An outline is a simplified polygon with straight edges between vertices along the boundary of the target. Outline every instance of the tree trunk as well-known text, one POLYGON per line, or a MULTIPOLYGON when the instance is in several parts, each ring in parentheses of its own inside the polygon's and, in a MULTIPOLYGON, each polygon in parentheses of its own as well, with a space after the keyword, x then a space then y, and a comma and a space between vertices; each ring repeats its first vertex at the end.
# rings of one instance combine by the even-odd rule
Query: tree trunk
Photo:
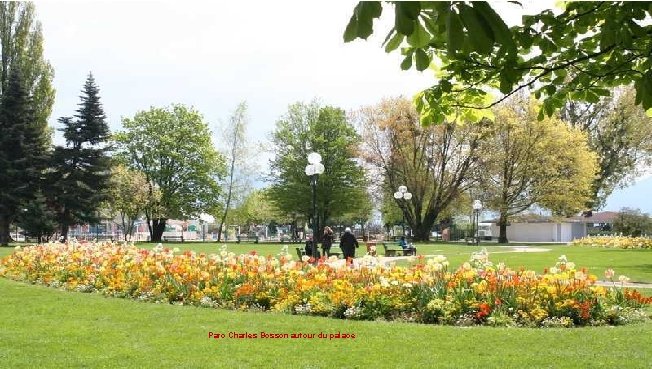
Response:
POLYGON ((152 219, 151 236, 151 242, 161 242, 162 238, 162 235, 165 230, 165 227, 167 219, 165 218, 154 218, 156 219, 152 219))
POLYGON ((64 242, 68 240, 68 234, 70 225, 69 222, 70 213, 68 210, 64 210, 63 214, 61 218, 60 230, 62 239, 64 242))
POLYGON ((414 228, 412 228, 413 236, 413 241, 428 241, 429 239, 431 226, 426 226, 422 224, 414 228))
POLYGON ((145 213, 147 226, 150 237, 149 238, 150 242, 152 241, 153 237, 153 231, 151 221, 152 223, 152 219, 150 216, 149 212, 146 211, 145 213))
POLYGON ((217 230, 217 241, 215 242, 221 242, 222 228, 223 224, 221 223, 220 223, 217 230))
POLYGON ((0 246, 8 246, 10 236, 9 233, 9 221, 8 216, 4 215, 5 214, 0 214, 0 246))
POLYGON ((508 243, 507 234, 507 229, 506 231, 507 225, 507 214, 501 212, 500 216, 498 226, 499 224, 499 237, 498 242, 501 243, 508 243))

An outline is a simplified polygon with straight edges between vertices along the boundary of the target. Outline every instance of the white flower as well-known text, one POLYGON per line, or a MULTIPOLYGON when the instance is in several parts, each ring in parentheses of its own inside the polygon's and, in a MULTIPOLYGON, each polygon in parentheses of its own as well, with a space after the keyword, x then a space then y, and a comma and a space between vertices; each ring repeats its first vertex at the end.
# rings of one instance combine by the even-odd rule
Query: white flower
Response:
POLYGON ((619 277, 619 281, 622 283, 626 283, 630 281, 630 278, 629 278, 624 275, 620 275, 619 277))

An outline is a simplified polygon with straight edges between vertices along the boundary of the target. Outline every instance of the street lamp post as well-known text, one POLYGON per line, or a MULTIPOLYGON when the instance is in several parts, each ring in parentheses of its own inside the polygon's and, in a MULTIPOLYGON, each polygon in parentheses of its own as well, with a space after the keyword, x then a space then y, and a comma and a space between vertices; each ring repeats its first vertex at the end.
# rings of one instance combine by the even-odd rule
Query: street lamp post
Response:
MULTIPOLYGON (((402 185, 398 187, 398 191, 394 193, 394 197, 397 201, 401 199, 407 200, 406 201, 406 206, 408 201, 412 198, 412 194, 408 191, 407 187, 403 185, 402 185)), ((404 237, 405 235, 405 210, 404 212, 401 208, 403 217, 402 220, 402 231, 404 237)), ((399 202, 399 206, 400 208, 400 204, 399 202)))
POLYGON ((481 201, 476 199, 473 203, 473 220, 475 228, 475 233, 474 231, 475 239, 475 245, 478 246, 479 244, 479 221, 480 211, 482 210, 483 206, 481 201))
POLYGON ((316 202, 316 189, 318 176, 323 173, 325 168, 321 161, 322 160, 321 155, 315 152, 313 152, 308 155, 307 159, 309 164, 305 168, 305 174, 309 176, 312 189, 313 220, 312 223, 313 234, 312 247, 312 255, 316 260, 317 252, 317 247, 316 240, 319 227, 318 226, 316 202))

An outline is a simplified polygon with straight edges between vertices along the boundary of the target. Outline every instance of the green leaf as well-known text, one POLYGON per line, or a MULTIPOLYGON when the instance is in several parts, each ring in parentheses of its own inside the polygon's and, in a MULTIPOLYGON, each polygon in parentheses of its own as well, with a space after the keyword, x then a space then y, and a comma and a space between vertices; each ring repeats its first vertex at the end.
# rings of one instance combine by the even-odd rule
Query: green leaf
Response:
MULTIPOLYGON (((407 36, 411 35, 414 29, 414 21, 404 15, 396 9, 395 18, 395 27, 398 32, 402 34, 407 36)), ((397 6, 398 8, 398 3, 397 6)))
POLYGON ((354 40, 357 36, 357 23, 358 25, 356 14, 352 15, 349 22, 346 27, 343 37, 344 37, 344 42, 349 42, 354 40))
POLYGON ((380 2, 376 1, 360 1, 354 9, 354 13, 351 18, 345 30, 344 37, 344 42, 349 42, 358 37, 366 39, 373 33, 373 20, 382 14, 382 6, 380 2))
POLYGON ((440 87, 442 91, 447 93, 451 92, 452 88, 452 84, 449 80, 443 79, 439 81, 439 87, 440 87))
POLYGON ((359 18, 364 19, 371 19, 380 17, 382 13, 382 6, 380 1, 362 1, 358 3, 359 7, 360 5, 359 18))
POLYGON ((386 41, 385 50, 388 53, 395 50, 396 49, 400 46, 405 36, 395 31, 392 31, 396 33, 395 34, 387 43, 386 41))
POLYGON ((497 42, 505 47, 508 54, 516 55, 517 51, 516 45, 513 38, 513 34, 503 20, 486 1, 478 1, 473 3, 473 7, 481 14, 485 21, 489 24, 497 42))
POLYGON ((409 70, 412 66, 412 53, 411 53, 407 55, 401 63, 400 66, 402 70, 409 70))
POLYGON ((430 57, 421 49, 416 49, 415 60, 416 58, 416 67, 418 71, 422 71, 428 68, 428 67, 430 63, 430 57))
POLYGON ((599 100, 599 96, 596 93, 591 90, 587 90, 585 100, 590 103, 598 103, 600 99, 599 100))
POLYGON ((464 37, 463 28, 459 18, 459 15, 453 11, 449 11, 446 21, 447 43, 447 49, 449 53, 454 54, 461 49, 464 41, 464 37))
POLYGON ((646 109, 646 114, 648 117, 652 117, 652 108, 651 108, 647 110, 646 109))
POLYGON ((501 93, 506 94, 510 92, 512 88, 512 84, 505 74, 501 74, 500 77, 500 84, 499 89, 501 93))
POLYGON ((461 19, 468 31, 468 38, 475 51, 485 55, 489 54, 493 50, 494 38, 493 32, 476 9, 470 7, 462 3, 459 7, 461 19))
POLYGON ((416 1, 411 2, 404 2, 396 3, 396 8, 397 12, 401 12, 405 16, 412 20, 417 20, 421 9, 420 3, 416 1))
POLYGON ((617 39, 617 35, 613 28, 604 26, 606 27, 601 27, 600 38, 600 50, 604 50, 611 46, 615 44, 617 39))
POLYGON ((420 22, 416 21, 414 30, 412 34, 407 38, 409 44, 416 48, 421 48, 426 46, 429 42, 431 38, 430 34, 427 31, 421 24, 420 22))
POLYGON ((592 90, 592 91, 599 96, 610 96, 611 94, 610 90, 601 88, 596 88, 592 90))

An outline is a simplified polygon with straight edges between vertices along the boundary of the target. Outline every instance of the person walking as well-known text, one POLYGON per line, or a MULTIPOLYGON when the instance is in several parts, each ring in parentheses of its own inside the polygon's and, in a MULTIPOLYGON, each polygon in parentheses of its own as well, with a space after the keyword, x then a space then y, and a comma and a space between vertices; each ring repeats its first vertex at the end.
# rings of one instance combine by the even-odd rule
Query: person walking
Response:
POLYGON ((332 246, 334 239, 333 231, 330 227, 326 226, 324 229, 324 232, 322 240, 322 247, 323 255, 327 257, 330 256, 330 250, 332 246))
POLYGON ((344 233, 341 237, 340 242, 340 248, 342 249, 343 255, 347 262, 348 263, 352 262, 352 259, 355 258, 355 248, 359 247, 357 240, 353 234, 352 235, 351 228, 347 227, 344 233))

